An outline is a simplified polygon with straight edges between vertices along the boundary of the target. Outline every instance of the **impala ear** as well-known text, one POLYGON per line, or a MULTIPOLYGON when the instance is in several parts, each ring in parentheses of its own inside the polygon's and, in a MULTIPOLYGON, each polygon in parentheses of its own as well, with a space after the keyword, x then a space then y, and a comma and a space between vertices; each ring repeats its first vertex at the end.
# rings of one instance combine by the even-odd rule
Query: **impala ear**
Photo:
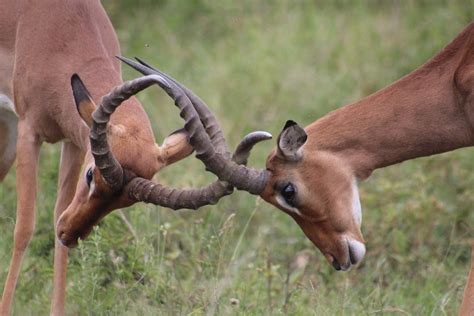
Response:
POLYGON ((277 141, 278 149, 278 153, 282 158, 293 161, 297 161, 301 159, 303 154, 303 146, 307 139, 307 135, 303 128, 302 128, 295 122, 291 120, 288 120, 279 136, 277 141))
POLYGON ((162 146, 158 146, 158 151, 159 155, 158 160, 164 163, 165 166, 172 164, 178 161, 187 157, 194 151, 193 147, 189 143, 189 135, 185 129, 180 129, 167 136, 163 142, 162 146))
POLYGON ((73 74, 71 78, 71 85, 76 106, 79 113, 81 117, 90 128, 92 124, 92 113, 96 110, 96 105, 92 99, 89 92, 80 78, 77 74, 73 74))

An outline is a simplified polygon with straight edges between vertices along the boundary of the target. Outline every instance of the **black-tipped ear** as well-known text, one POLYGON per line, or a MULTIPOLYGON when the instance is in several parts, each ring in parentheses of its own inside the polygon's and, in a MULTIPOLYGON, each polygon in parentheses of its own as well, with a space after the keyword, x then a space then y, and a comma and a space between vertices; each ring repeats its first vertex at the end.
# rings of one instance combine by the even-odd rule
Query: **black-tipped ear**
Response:
POLYGON ((288 120, 278 138, 277 144, 278 146, 278 152, 281 157, 293 161, 297 161, 301 159, 303 155, 302 147, 306 143, 307 135, 303 128, 302 128, 295 122, 291 120, 288 120))
POLYGON ((77 74, 73 74, 71 78, 71 85, 76 106, 77 109, 81 117, 90 128, 92 124, 92 114, 95 110, 96 106, 91 97, 89 92, 80 78, 77 74))
POLYGON ((283 128, 283 130, 284 130, 294 125, 298 125, 297 124, 295 121, 291 120, 287 120, 283 128))

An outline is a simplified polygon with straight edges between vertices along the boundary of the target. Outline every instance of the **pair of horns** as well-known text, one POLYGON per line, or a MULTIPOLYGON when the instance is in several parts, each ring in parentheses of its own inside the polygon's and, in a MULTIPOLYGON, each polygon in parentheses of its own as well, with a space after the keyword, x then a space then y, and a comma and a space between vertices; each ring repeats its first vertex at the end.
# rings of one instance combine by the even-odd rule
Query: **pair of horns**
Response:
POLYGON ((114 191, 126 190, 131 199, 159 205, 175 209, 187 208, 196 209, 205 205, 215 204, 222 197, 233 192, 233 187, 258 195, 264 188, 268 178, 266 170, 256 170, 245 166, 252 147, 257 143, 272 138, 268 132, 253 132, 244 137, 231 158, 223 134, 215 117, 203 101, 190 90, 169 76, 139 60, 141 64, 119 57, 123 61, 146 76, 126 82, 116 87, 107 95, 102 98, 102 102, 92 116, 93 120, 90 133, 91 149, 96 165, 107 184, 114 191), (180 115, 185 121, 185 128, 189 134, 190 143, 196 151, 196 155, 205 165, 207 170, 217 175, 219 179, 205 187, 194 189, 178 189, 170 188, 143 178, 135 177, 130 180, 125 180, 124 171, 111 152, 107 139, 107 125, 113 112, 123 101, 153 84, 158 84, 173 99, 180 110, 180 115))

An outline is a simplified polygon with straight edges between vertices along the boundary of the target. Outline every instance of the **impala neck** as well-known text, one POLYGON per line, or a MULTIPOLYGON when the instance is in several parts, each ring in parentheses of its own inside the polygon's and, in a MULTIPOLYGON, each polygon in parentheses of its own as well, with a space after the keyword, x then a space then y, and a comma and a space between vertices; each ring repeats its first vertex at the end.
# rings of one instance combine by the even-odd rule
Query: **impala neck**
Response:
POLYGON ((307 127, 309 138, 306 148, 329 151, 341 157, 351 165, 356 176, 361 179, 367 178, 373 170, 414 158, 446 152, 459 148, 474 145, 473 128, 464 111, 464 105, 459 98, 453 80, 454 74, 462 59, 462 46, 462 33, 440 53, 417 70, 378 92, 357 102, 341 108, 329 114, 307 127))

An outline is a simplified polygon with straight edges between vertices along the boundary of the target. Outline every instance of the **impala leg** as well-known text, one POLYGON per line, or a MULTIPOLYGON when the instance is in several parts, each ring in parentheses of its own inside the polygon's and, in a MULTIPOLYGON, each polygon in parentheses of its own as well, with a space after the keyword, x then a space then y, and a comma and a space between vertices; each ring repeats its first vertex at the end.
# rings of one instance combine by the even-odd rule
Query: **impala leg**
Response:
POLYGON ((468 277, 467 283, 464 292, 463 300, 461 306, 459 315, 464 316, 470 316, 474 315, 474 241, 472 245, 471 260, 471 268, 468 277))
POLYGON ((13 253, 6 282, 3 293, 0 309, 0 315, 4 316, 10 314, 13 297, 24 253, 33 235, 35 223, 35 208, 36 190, 37 168, 39 155, 39 151, 41 143, 36 135, 31 129, 27 122, 21 120, 18 125, 17 155, 17 175, 16 179, 17 197, 17 206, 16 221, 14 235, 14 240, 13 253))
MULTIPOLYGON (((54 224, 56 229, 56 223, 61 214, 69 205, 74 195, 84 156, 81 150, 71 142, 64 142, 62 148, 58 184, 58 195, 55 207, 55 217, 54 224)), ((64 315, 65 311, 66 279, 68 256, 68 248, 62 245, 55 235, 54 270, 54 282, 51 311, 51 315, 64 315)))

